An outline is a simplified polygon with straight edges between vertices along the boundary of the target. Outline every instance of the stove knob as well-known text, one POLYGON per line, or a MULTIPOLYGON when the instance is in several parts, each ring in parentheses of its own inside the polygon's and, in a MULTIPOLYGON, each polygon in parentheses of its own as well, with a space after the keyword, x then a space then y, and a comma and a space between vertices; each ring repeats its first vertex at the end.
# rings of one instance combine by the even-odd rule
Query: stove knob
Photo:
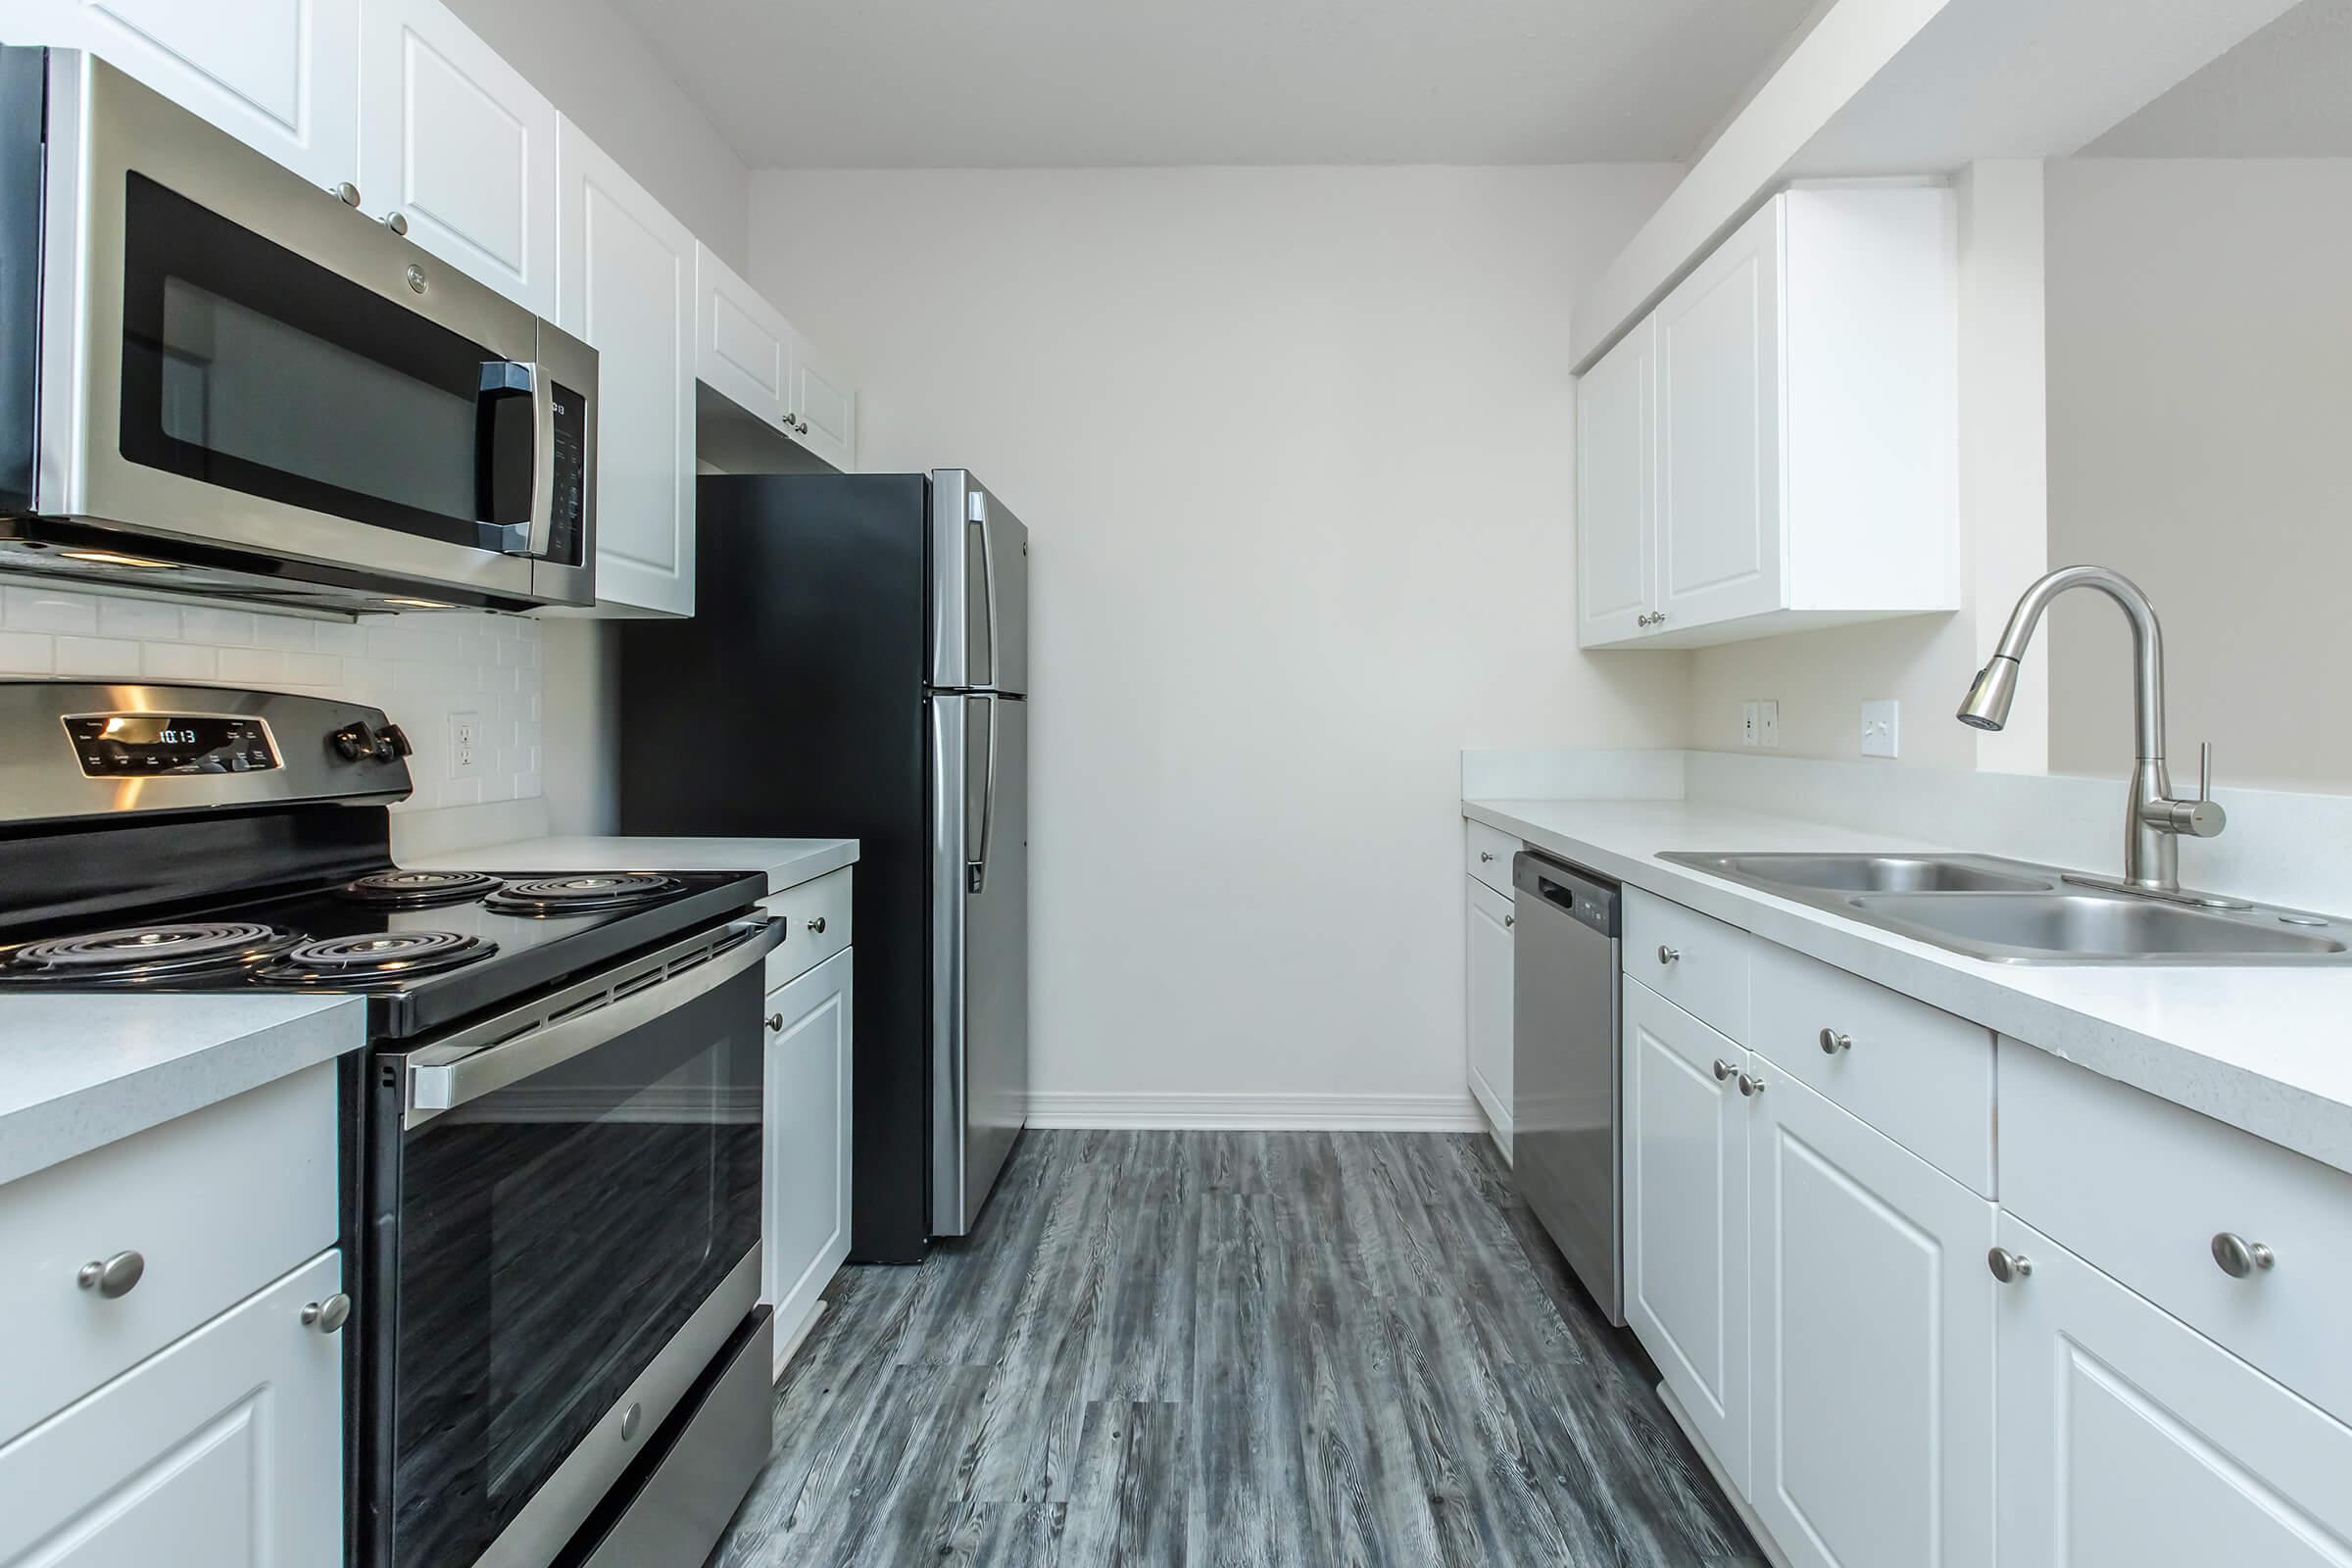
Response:
POLYGON ((387 723, 378 732, 373 754, 377 760, 387 762, 413 756, 413 746, 403 729, 396 723, 387 723))
POLYGON ((331 745, 345 760, 354 761, 375 755, 378 742, 365 722, 355 722, 329 736, 331 745))

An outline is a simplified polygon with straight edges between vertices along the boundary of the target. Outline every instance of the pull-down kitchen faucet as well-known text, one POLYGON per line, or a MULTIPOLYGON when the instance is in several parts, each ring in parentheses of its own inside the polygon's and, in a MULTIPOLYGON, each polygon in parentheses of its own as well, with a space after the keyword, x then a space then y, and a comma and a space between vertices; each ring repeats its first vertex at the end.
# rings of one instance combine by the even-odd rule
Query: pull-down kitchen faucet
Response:
POLYGON ((2014 699, 2021 659, 2048 604, 2060 593, 2078 587, 2099 590, 2117 603, 2130 621, 2133 639, 2136 760, 2128 797, 2122 880, 2072 878, 2068 880, 2198 904, 2233 905, 2237 902, 2182 894, 2178 881, 2178 836, 2217 836, 2226 825, 2226 812, 2211 798, 2211 745, 2201 747, 2199 798, 2174 800, 2166 761, 2162 635, 2159 620, 2145 594, 2128 578, 2106 566, 2074 565, 2051 572, 2030 586, 2016 606, 1992 657, 1976 677, 1956 715, 1963 724, 1992 732, 2004 728, 2014 699))

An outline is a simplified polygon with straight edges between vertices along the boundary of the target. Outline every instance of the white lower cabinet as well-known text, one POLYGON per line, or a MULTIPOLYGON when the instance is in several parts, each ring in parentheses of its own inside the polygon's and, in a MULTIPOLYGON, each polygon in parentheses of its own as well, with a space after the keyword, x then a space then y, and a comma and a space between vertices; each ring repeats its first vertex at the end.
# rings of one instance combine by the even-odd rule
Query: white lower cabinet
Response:
POLYGON ((1466 995, 1469 1085, 1493 1126, 1496 1141, 1508 1156, 1513 1129, 1513 1084, 1514 900, 1473 877, 1467 879, 1466 995))
POLYGON ((1992 1560, 1994 1284, 1984 1261, 1993 1234, 1994 1207, 1758 1055, 1754 1055, 1749 1195, 1752 1470, 1748 1500, 1793 1568, 1865 1568, 1898 1563, 1982 1568, 1992 1560))
POLYGON ((344 1561, 342 1337, 303 1323, 304 1308, 341 1290, 341 1254, 331 1250, 0 1448, 0 1566, 17 1568, 151 1568, 160 1563, 206 1568, 311 1568, 344 1561))
POLYGON ((1648 1350, 1689 1422, 1738 1490, 1747 1490, 1749 1446, 1748 1235, 1750 1116, 1737 1087, 1749 1062, 1744 1050, 1630 978, 1623 983, 1623 1099, 1626 1312, 1629 1324, 1648 1350))
POLYGON ((2152 1564, 2229 1564, 2235 1568, 2342 1568, 2352 1556, 2352 1430, 2016 1218, 2000 1216, 1997 1245, 2027 1259, 2032 1271, 1998 1289, 1998 1556, 2003 1568, 2139 1568, 2152 1564))
POLYGON ((763 1296, 774 1307, 778 1373, 816 1313, 822 1290, 847 1254, 850 1223, 853 977, 854 950, 845 950, 767 994, 762 1193, 763 1296))

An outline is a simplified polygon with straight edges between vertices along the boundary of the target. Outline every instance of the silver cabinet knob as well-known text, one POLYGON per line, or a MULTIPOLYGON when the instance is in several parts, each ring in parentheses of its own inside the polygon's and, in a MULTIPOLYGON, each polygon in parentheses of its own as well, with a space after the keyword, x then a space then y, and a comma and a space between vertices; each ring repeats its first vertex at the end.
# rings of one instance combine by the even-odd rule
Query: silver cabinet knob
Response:
POLYGON ((100 1297, 109 1299, 119 1298, 130 1292, 143 1278, 145 1263, 142 1253, 134 1250, 126 1250, 102 1260, 94 1260, 81 1265, 75 1275, 77 1288, 96 1291, 100 1297))
POLYGON ((2034 1270, 2030 1257, 1995 1246, 1986 1254, 1987 1266, 1995 1280, 2006 1285, 2028 1278, 2034 1270))
POLYGON ((1825 1027, 1820 1031, 1819 1040, 1820 1047, 1824 1054, 1832 1055, 1850 1050, 1852 1042, 1849 1035, 1825 1027))
POLYGON ((349 1321, 353 1303, 347 1294, 337 1293, 322 1300, 308 1303, 301 1309, 300 1320, 305 1326, 316 1328, 321 1334, 335 1334, 349 1321))
POLYGON ((329 189, 346 207, 359 208, 362 199, 359 187, 353 182, 345 180, 329 189))
POLYGON ((1739 1089, 1743 1097, 1759 1096, 1764 1093, 1766 1085, 1760 1076, 1752 1076, 1743 1072, 1739 1075, 1739 1089))
POLYGON ((633 1440, 642 1425, 642 1402, 632 1402, 624 1412, 619 1423, 619 1435, 624 1443, 633 1440))
POLYGON ((764 1021, 765 1028, 771 1032, 780 1033, 784 1025, 784 1015, 780 1012, 768 1014, 764 1021))
POLYGON ((1670 964, 1678 960, 1681 955, 1678 949, 1665 945, 1660 945, 1657 951, 1657 958, 1660 965, 1670 964))
POLYGON ((827 928, 827 918, 821 915, 810 919, 807 923, 807 928, 811 934, 823 935, 827 928))
POLYGON ((1735 1070, 1730 1063, 1718 1057, 1712 1064, 1713 1075, 1719 1081, 1727 1081, 1732 1077, 1735 1070))
POLYGON ((1492 863, 1495 858, 1493 852, 1487 852, 1481 851, 1480 856, 1481 863, 1492 863))
POLYGON ((1502 923, 1505 928, 1509 929, 1515 926, 1515 914, 1505 916, 1502 923))
POLYGON ((2269 1270, 2276 1265, 2276 1254, 2268 1245, 2249 1242, 2234 1233, 2224 1232, 2214 1235, 2211 1244, 2211 1251, 2217 1265, 2231 1278, 2244 1279, 2259 1270, 2269 1270))
POLYGON ((404 214, 394 211, 386 216, 384 220, 385 226, 397 235, 405 236, 409 231, 409 223, 404 214))

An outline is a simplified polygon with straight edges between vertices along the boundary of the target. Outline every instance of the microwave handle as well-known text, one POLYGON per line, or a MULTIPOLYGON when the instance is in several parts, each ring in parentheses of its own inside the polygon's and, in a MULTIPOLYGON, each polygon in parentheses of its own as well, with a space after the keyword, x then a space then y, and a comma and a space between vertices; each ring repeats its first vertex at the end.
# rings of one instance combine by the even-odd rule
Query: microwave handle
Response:
POLYGON ((532 472, 528 518, 524 523, 477 522, 479 545, 506 555, 543 556, 547 552, 553 528, 554 412, 552 384, 535 362, 491 361, 483 363, 477 404, 483 417, 492 403, 509 397, 527 396, 530 401, 532 472))
POLYGON ((410 1065, 405 1125, 410 1127, 578 1056, 721 986, 762 961, 785 939, 786 927, 782 920, 760 920, 758 933, 722 954, 677 975, 586 1011, 556 1020, 446 1063, 410 1065))

